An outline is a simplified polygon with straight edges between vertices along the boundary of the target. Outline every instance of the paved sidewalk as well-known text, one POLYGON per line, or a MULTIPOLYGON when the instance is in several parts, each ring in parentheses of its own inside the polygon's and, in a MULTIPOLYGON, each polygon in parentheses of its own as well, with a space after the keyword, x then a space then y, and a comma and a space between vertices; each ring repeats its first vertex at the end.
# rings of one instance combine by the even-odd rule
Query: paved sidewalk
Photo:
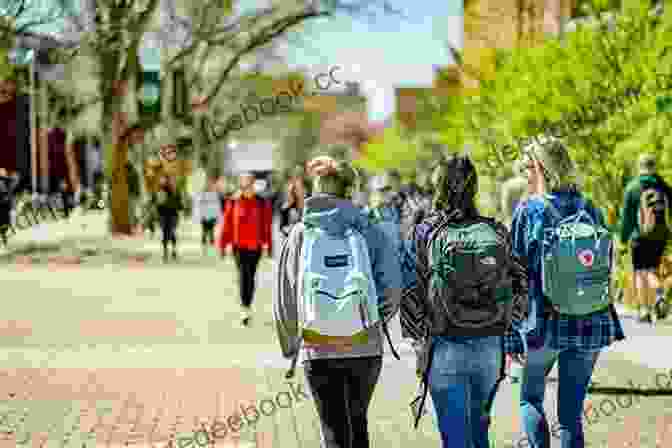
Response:
MULTIPOLYGON (((13 431, 0 446, 15 446, 31 432, 32 446, 62 446, 77 448, 99 446, 166 446, 172 440, 191 435, 204 422, 244 419, 240 406, 255 406, 300 387, 307 394, 301 373, 290 384, 282 377, 289 363, 280 356, 272 323, 271 301, 272 263, 266 260, 260 268, 253 326, 241 329, 233 262, 200 255, 197 226, 185 223, 181 230, 181 262, 160 264, 160 243, 144 239, 116 240, 106 239, 102 218, 86 217, 86 236, 72 224, 47 233, 57 240, 77 240, 80 245, 147 255, 151 259, 136 266, 110 261, 105 254, 84 258, 81 265, 55 270, 38 263, 25 267, 7 265, 0 268, 0 283, 6 303, 0 325, 0 388, 8 393, 0 401, 0 417, 8 410, 14 413, 0 421, 0 431, 13 431)), ((383 372, 372 403, 370 419, 372 446, 429 448, 439 446, 438 433, 428 417, 416 433, 411 427, 408 405, 415 393, 414 354, 402 343, 396 318, 390 331, 403 359, 399 362, 386 354, 383 372)), ((662 325, 653 329, 637 324, 633 319, 623 318, 628 339, 610 348, 601 357, 595 373, 600 385, 627 386, 629 379, 642 386, 655 387, 654 378, 672 366, 661 350, 672 342, 670 325, 662 325)), ((255 427, 246 424, 237 432, 231 431, 216 447, 307 448, 318 447, 319 434, 314 406, 299 393, 294 393, 295 400, 289 409, 277 409, 267 417, 260 418, 255 427)), ((622 430, 638 417, 641 438, 634 447, 655 448, 656 433, 672 416, 672 397, 644 397, 631 409, 621 409, 615 415, 603 416, 585 431, 592 446, 618 447, 630 436, 622 430)), ((504 382, 495 401, 492 435, 496 448, 508 448, 510 442, 519 439, 518 386, 504 382)), ((548 384, 547 415, 555 416, 556 383, 548 384)), ((597 409, 606 397, 592 394, 588 401, 597 409)))

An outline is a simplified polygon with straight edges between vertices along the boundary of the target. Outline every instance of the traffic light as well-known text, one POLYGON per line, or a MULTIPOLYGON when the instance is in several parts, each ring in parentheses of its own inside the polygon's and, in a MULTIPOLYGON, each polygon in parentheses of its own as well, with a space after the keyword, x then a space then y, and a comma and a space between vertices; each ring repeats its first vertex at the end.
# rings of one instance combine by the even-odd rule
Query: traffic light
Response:
POLYGON ((150 122, 156 122, 160 121, 161 111, 161 92, 160 71, 142 71, 140 77, 138 101, 139 101, 138 110, 141 121, 150 122))

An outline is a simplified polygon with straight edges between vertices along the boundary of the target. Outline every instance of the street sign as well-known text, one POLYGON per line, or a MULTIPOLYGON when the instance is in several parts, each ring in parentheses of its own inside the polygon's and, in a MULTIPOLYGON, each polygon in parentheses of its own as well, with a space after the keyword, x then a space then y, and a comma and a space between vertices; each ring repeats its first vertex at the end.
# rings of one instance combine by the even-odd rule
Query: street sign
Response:
POLYGON ((656 98, 656 108, 658 113, 672 112, 672 96, 661 96, 656 98))

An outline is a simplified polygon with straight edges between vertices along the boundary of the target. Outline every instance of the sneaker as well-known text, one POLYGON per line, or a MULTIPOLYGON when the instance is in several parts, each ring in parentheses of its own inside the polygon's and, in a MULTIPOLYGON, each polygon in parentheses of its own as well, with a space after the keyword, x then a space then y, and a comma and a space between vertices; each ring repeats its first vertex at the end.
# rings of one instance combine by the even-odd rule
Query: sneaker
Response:
POLYGON ((178 258, 177 252, 174 249, 172 253, 172 258, 173 260, 177 260, 178 258))
POLYGON ((668 310, 667 308, 667 304, 664 298, 660 297, 656 302, 654 306, 655 315, 657 320, 662 320, 666 319, 668 310))
POLYGON ((642 315, 638 318, 638 322, 640 323, 644 323, 653 324, 652 317, 651 319, 651 314, 647 313, 643 315, 642 315))

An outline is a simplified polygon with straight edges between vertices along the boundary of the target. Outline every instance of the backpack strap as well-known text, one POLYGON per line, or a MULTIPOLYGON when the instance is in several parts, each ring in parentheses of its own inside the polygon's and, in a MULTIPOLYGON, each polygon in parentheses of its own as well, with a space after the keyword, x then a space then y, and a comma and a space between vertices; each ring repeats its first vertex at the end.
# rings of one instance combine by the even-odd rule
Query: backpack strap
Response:
MULTIPOLYGON (((398 360, 400 360, 400 356, 394 347, 389 332, 388 327, 386 322, 382 321, 382 330, 385 335, 392 352, 393 356, 398 360)), ((360 232, 357 228, 352 227, 347 230, 349 233, 348 239, 353 252, 354 254, 357 249, 355 232, 360 232)), ((361 266, 355 264, 354 268, 359 271, 361 266)), ((353 261, 354 263, 358 263, 358 261, 354 261, 357 257, 353 257, 353 261)))
POLYGON ((423 415, 424 406, 429 388, 429 376, 431 369, 433 358, 435 345, 431 333, 431 329, 428 325, 425 340, 425 344, 429 344, 427 355, 427 360, 424 371, 422 372, 421 383, 422 391, 420 397, 416 398, 411 404, 412 407, 419 398, 420 402, 418 406, 414 421, 414 429, 417 430, 420 420, 423 415))
POLYGON ((562 220, 564 218, 563 217, 559 211, 555 206, 550 198, 544 196, 544 203, 553 216, 558 222, 562 220))

